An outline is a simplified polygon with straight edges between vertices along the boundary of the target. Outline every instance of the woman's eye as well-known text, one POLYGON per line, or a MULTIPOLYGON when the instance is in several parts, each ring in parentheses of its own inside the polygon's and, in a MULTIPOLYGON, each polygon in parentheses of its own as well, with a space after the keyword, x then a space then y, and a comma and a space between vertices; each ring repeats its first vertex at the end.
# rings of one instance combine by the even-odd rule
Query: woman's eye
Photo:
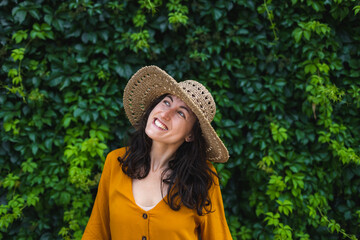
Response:
POLYGON ((181 117, 185 118, 185 114, 182 112, 180 111, 178 112, 181 117))
POLYGON ((164 100, 164 104, 168 106, 171 104, 166 100, 164 100))

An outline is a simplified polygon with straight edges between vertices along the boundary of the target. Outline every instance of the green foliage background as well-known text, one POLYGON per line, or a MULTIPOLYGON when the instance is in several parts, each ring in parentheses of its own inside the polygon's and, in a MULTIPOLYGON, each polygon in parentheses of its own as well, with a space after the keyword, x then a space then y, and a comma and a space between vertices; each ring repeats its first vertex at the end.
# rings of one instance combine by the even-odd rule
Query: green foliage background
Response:
POLYGON ((228 147, 231 156, 228 163, 216 166, 222 177, 223 196, 230 228, 234 239, 358 239, 360 230, 360 157, 360 120, 359 116, 360 98, 360 11, 359 1, 332 0, 326 1, 304 0, 280 1, 206 1, 202 0, 188 1, 173 0, 103 1, 76 0, 64 1, 17 1, 3 0, 0 4, 0 105, 1 140, 0 153, 0 239, 80 239, 90 214, 105 155, 110 151, 122 146, 131 128, 124 114, 122 103, 122 92, 129 77, 143 65, 159 65, 178 80, 195 79, 205 84, 214 95, 218 108, 213 125, 228 147))

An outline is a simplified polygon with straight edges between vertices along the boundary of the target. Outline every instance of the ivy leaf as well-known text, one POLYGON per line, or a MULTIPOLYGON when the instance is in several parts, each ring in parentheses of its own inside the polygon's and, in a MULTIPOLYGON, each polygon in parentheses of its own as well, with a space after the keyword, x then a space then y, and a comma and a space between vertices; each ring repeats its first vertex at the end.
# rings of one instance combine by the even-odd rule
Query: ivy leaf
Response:
POLYGON ((8 73, 8 76, 12 78, 13 78, 18 75, 17 69, 10 69, 8 73))
POLYGON ((54 36, 52 31, 51 30, 51 26, 46 23, 42 23, 41 25, 37 23, 36 22, 33 26, 33 30, 30 33, 30 37, 33 39, 39 38, 43 40, 47 39, 45 38, 54 39, 54 36))
POLYGON ((25 48, 20 48, 12 50, 11 56, 14 60, 15 61, 20 60, 20 61, 24 58, 25 48))
POLYGON ((32 193, 31 194, 27 196, 27 204, 30 206, 36 206, 36 205, 39 201, 39 197, 32 193))
POLYGON ((360 5, 356 6, 353 8, 354 12, 354 15, 357 15, 360 11, 360 5))
POLYGON ((317 214, 316 210, 312 207, 311 206, 307 206, 307 207, 309 211, 309 216, 314 219, 317 215, 317 214))
POLYGON ((12 174, 14 173, 9 173, 3 181, 2 184, 4 188, 13 189, 16 184, 16 183, 20 178, 19 176, 15 175, 12 174))
POLYGON ((12 123, 10 122, 5 122, 4 121, 3 126, 6 132, 10 131, 12 128, 12 123))
POLYGON ((316 65, 311 63, 309 64, 307 64, 304 69, 305 73, 309 73, 313 74, 316 73, 317 69, 316 65))
POLYGON ((287 200, 282 201, 280 200, 276 200, 276 201, 279 205, 278 209, 280 213, 284 213, 287 217, 289 214, 290 213, 292 213, 293 207, 293 205, 291 201, 287 200))
POLYGON ((32 152, 35 156, 38 151, 39 147, 37 143, 33 143, 31 146, 31 147, 32 152))
POLYGON ((71 196, 68 192, 61 192, 60 195, 59 199, 59 203, 62 205, 66 205, 70 202, 71 196))
POLYGON ((263 157, 262 161, 269 167, 270 165, 275 164, 275 160, 270 156, 267 156, 263 157))
POLYGON ((40 19, 40 16, 38 10, 34 9, 31 9, 29 12, 29 14, 33 17, 38 20, 40 19))
POLYGON ((26 172, 31 173, 35 171, 33 170, 37 168, 37 164, 31 161, 33 160, 30 158, 25 162, 24 162, 21 164, 22 168, 23 171, 26 172))
POLYGON ((220 9, 216 8, 214 8, 213 11, 214 16, 215 20, 219 20, 220 19, 222 15, 222 11, 220 9))
POLYGON ((10 206, 1 204, 0 207, 0 216, 6 214, 9 208, 9 207, 10 206))
POLYGON ((310 40, 311 34, 311 32, 307 30, 305 30, 304 32, 303 30, 303 35, 306 40, 310 40))
POLYGON ((115 71, 117 72, 119 76, 127 78, 131 76, 132 72, 132 70, 130 66, 131 65, 125 64, 123 65, 118 65, 115 67, 115 71))
POLYGON ((295 39, 295 40, 297 43, 300 42, 303 32, 304 31, 300 28, 296 28, 293 32, 292 34, 295 39))
POLYGON ((270 126, 272 134, 273 139, 281 144, 284 140, 286 140, 288 136, 287 135, 287 130, 285 128, 281 127, 280 127, 276 124, 275 123, 271 123, 270 126))
POLYGON ((16 21, 21 24, 22 24, 25 19, 27 15, 27 12, 26 11, 22 9, 23 8, 18 6, 12 9, 12 14, 15 20, 16 21))
POLYGON ((267 221, 267 225, 279 226, 277 225, 279 225, 279 221, 280 215, 281 214, 277 213, 275 215, 271 212, 268 212, 264 214, 268 217, 265 217, 264 221, 267 221))
POLYGON ((21 41, 27 39, 28 36, 27 31, 28 30, 21 30, 17 31, 14 35, 13 33, 12 39, 16 39, 15 40, 17 44, 21 42, 23 42, 21 41))

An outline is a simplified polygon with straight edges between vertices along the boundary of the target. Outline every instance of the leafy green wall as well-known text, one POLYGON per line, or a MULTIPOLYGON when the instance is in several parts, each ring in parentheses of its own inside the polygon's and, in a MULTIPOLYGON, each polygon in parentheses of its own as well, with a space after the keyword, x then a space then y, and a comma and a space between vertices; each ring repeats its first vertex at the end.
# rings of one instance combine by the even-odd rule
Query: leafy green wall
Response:
POLYGON ((0 4, 0 105, 1 140, 0 153, 0 239, 80 239, 90 214, 105 156, 110 151, 123 145, 131 129, 122 107, 122 92, 129 77, 142 66, 153 64, 164 69, 178 80, 195 79, 205 84, 213 93, 218 107, 214 125, 227 146, 231 156, 228 163, 216 166, 222 177, 223 195, 229 225, 234 239, 358 239, 360 230, 360 120, 359 116, 360 96, 360 1, 331 0, 327 1, 303 0, 281 1, 182 1, 178 0, 100 1, 79 0, 63 1, 17 1, 3 0, 0 4))

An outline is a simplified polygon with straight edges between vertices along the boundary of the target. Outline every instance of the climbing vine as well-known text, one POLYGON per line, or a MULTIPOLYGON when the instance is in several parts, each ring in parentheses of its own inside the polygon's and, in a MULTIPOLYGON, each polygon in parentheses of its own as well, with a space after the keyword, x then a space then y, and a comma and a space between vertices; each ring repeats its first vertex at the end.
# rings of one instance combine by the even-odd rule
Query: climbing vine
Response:
POLYGON ((336 239, 340 237, 354 240, 359 238, 360 209, 357 203, 360 183, 359 117, 360 95, 359 26, 359 2, 339 0, 323 2, 308 0, 293 0, 288 2, 264 1, 193 1, 169 0, 109 1, 97 2, 82 0, 52 3, 24 1, 17 4, 7 1, 0 3, 0 54, 1 58, 0 111, 1 137, 0 154, 0 239, 80 239, 89 218, 106 153, 124 145, 131 129, 123 110, 122 93, 127 81, 136 70, 145 65, 155 64, 166 70, 177 80, 194 79, 201 81, 212 93, 218 105, 213 125, 229 149, 230 159, 227 164, 215 164, 220 175, 227 220, 234 239, 336 239))

